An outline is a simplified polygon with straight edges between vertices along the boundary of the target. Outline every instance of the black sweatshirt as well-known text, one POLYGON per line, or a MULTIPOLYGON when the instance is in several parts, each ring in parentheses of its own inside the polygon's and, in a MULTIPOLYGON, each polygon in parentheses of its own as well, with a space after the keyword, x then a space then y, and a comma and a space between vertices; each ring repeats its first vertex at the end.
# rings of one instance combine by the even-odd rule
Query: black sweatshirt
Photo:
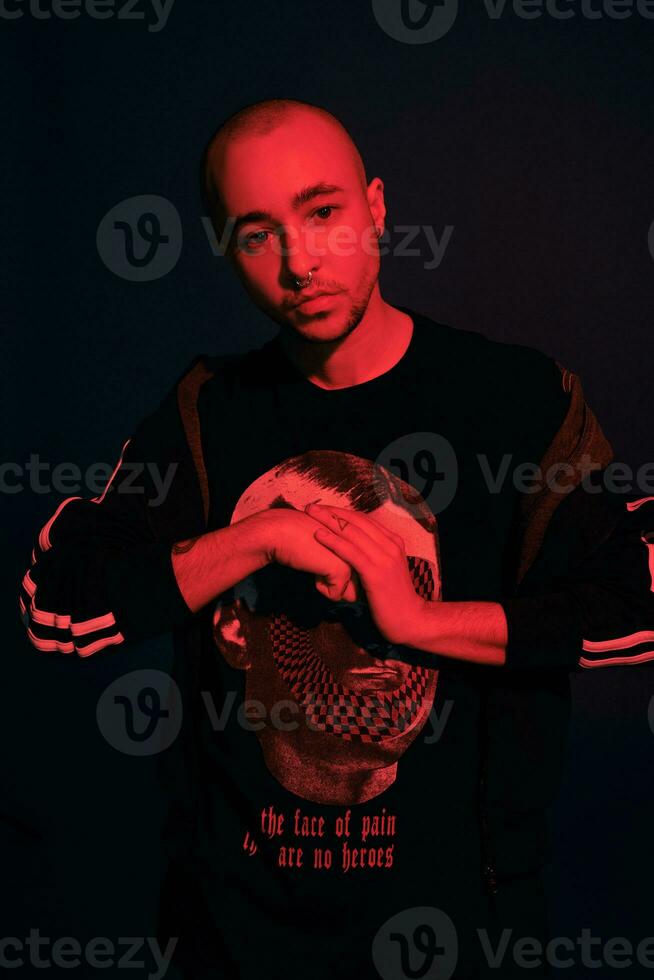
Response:
POLYGON ((569 719, 569 673, 654 659, 654 496, 607 489, 610 450, 572 372, 537 350, 445 326, 404 307, 415 323, 409 348, 393 368, 368 382, 340 389, 320 389, 293 367, 276 338, 245 354, 196 357, 153 414, 136 427, 102 496, 64 500, 39 534, 19 600, 30 640, 40 651, 86 656, 173 630, 175 643, 173 674, 184 707, 181 734, 159 757, 170 804, 166 846, 179 881, 191 883, 199 909, 195 941, 208 962, 239 964, 240 976, 327 976, 346 962, 351 974, 370 975, 375 937, 400 910, 422 906, 450 909, 454 919, 470 913, 468 899, 480 881, 491 893, 502 887, 502 877, 540 867, 548 856, 546 813, 556 794, 569 719), (432 600, 500 602, 509 624, 505 666, 485 666, 383 642, 365 609, 321 602, 308 576, 272 564, 192 615, 181 596, 171 565, 171 544, 222 527, 266 507, 297 507, 317 497, 368 513, 403 535, 415 591, 432 600), (533 466, 556 459, 578 475, 567 493, 528 489, 533 466), (580 485, 586 448, 597 457, 580 485))

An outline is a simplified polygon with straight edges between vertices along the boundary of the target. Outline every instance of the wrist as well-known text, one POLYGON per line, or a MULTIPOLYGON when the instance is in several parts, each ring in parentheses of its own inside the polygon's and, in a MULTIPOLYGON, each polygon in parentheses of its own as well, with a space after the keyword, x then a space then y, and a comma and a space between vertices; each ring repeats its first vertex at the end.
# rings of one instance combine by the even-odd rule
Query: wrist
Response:
POLYGON ((247 536, 249 549, 259 567, 263 567, 275 561, 274 548, 275 537, 273 530, 271 516, 275 511, 266 510, 251 515, 238 522, 234 527, 241 526, 242 533, 247 536))
POLYGON ((428 600, 416 595, 417 602, 412 613, 404 622, 402 628, 402 645, 423 650, 426 637, 432 636, 437 625, 438 611, 435 607, 440 606, 439 602, 428 600))

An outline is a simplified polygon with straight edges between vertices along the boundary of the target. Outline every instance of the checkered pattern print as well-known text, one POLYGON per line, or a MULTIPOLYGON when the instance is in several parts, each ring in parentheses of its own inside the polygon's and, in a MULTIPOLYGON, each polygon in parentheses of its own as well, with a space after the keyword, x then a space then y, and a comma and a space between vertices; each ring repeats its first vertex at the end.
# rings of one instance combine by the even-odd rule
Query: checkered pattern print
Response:
MULTIPOLYGON (((277 667, 296 699, 305 709, 308 721, 315 730, 337 735, 346 740, 372 743, 400 734, 411 725, 424 700, 433 671, 419 666, 412 667, 404 683, 393 692, 377 692, 373 695, 361 695, 340 684, 336 683, 330 670, 312 648, 310 632, 295 625, 286 614, 273 614, 270 619, 269 630, 273 654, 277 667)), ((435 585, 431 563, 421 558, 406 556, 416 592, 426 599, 433 599, 435 585)))

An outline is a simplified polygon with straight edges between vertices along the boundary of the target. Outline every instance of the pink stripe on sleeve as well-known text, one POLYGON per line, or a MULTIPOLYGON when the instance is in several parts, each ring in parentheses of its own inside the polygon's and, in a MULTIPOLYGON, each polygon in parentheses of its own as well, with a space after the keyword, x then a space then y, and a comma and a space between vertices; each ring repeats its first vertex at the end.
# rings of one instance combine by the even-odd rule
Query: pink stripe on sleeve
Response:
POLYGON ((55 521, 65 506, 72 501, 82 499, 81 497, 75 496, 64 499, 48 521, 43 527, 40 532, 38 540, 38 544, 42 551, 46 551, 50 549, 51 545, 50 536, 50 531, 55 521))
POLYGON ((588 652, 600 652, 625 649, 650 640, 654 640, 654 631, 645 630, 614 639, 603 641, 595 641, 583 640, 583 649, 588 652))
POLYGON ((128 439, 123 446, 118 462, 115 467, 108 482, 101 495, 97 497, 91 498, 92 502, 100 504, 103 500, 113 481, 122 464, 125 451, 131 440, 132 439, 128 439))
POLYGON ((79 656, 84 657, 88 656, 100 649, 106 646, 118 644, 124 642, 124 637, 119 631, 118 633, 109 637, 102 639, 100 639, 82 648, 76 647, 79 656))
POLYGON ((61 642, 57 640, 47 639, 41 639, 35 636, 31 629, 28 628, 27 632, 31 642, 38 650, 47 651, 58 651, 62 653, 70 653, 74 652, 74 646, 72 642, 61 642))
POLYGON ((76 636, 86 635, 92 632, 110 627, 116 625, 116 621, 113 614, 110 612, 105 615, 84 621, 75 622, 71 622, 70 626, 72 634, 76 636))
POLYGON ((654 501, 654 496, 648 496, 635 501, 627 502, 625 506, 627 510, 632 511, 637 509, 643 504, 649 501, 654 501))
POLYGON ((580 666, 587 668, 595 668, 613 665, 617 665, 634 664, 643 662, 654 659, 654 649, 631 657, 627 656, 623 657, 615 657, 598 661, 593 661, 582 657, 579 661, 580 666))

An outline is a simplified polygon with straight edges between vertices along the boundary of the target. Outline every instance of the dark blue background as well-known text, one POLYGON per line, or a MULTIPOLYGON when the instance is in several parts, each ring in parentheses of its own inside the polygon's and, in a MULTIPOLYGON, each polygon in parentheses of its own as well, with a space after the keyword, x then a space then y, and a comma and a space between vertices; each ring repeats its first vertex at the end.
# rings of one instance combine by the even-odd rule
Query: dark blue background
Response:
MULTIPOLYGON (((196 172, 203 143, 223 117, 243 105, 267 97, 294 97, 324 105, 342 119, 359 145, 370 176, 380 175, 386 184, 387 223, 455 226, 441 267, 428 272, 423 257, 387 257, 381 274, 384 296, 449 324, 540 348, 580 374, 589 400, 620 459, 635 467, 651 459, 653 259, 646 240, 654 215, 653 136, 651 122, 653 20, 521 19, 510 10, 494 21, 481 4, 467 5, 446 37, 427 45, 398 44, 379 27, 368 1, 235 3, 177 0, 164 30, 150 33, 144 21, 0 19, 4 71, 2 139, 9 156, 4 182, 3 263, 5 274, 5 459, 24 465, 32 452, 50 464, 114 462, 137 421, 152 410, 194 354, 246 349, 271 337, 276 328, 255 309, 223 261, 212 256, 202 224, 196 172), (116 276, 101 262, 96 246, 97 224, 116 203, 139 194, 161 194, 176 206, 184 227, 182 256, 171 274, 152 282, 132 283, 116 276)), ((154 912, 161 868, 158 845, 161 809, 151 760, 128 759, 105 744, 94 721, 97 698, 110 680, 133 667, 170 665, 170 648, 165 638, 126 652, 110 649, 86 660, 37 654, 26 641, 17 613, 17 590, 36 534, 62 497, 26 489, 3 497, 4 677, 0 690, 5 755, 2 797, 3 883, 9 902, 1 934, 25 936, 31 926, 50 936, 154 936, 154 912)), ((591 671, 574 679, 574 717, 563 789, 552 819, 556 857, 549 875, 554 934, 575 937, 584 925, 600 937, 626 936, 634 943, 653 933, 651 914, 654 737, 647 719, 654 664, 591 671)))

